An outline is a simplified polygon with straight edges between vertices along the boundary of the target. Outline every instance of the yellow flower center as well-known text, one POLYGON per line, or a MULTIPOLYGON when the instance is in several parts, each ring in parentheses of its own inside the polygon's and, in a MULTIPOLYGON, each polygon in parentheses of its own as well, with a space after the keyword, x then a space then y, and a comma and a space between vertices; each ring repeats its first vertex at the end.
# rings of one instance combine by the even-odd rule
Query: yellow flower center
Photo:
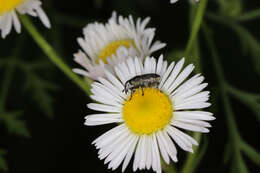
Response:
POLYGON ((113 54, 116 55, 116 53, 117 49, 121 46, 123 46, 127 48, 130 48, 131 46, 135 47, 135 44, 133 40, 120 40, 118 41, 114 41, 105 46, 103 50, 99 53, 97 60, 96 58, 96 63, 98 63, 100 59, 101 60, 105 63, 107 64, 108 62, 107 63, 107 58, 112 56, 113 54))
POLYGON ((172 118, 173 114, 173 107, 172 103, 168 97, 168 96, 163 93, 158 89, 152 88, 143 88, 144 93, 142 95, 142 90, 143 89, 139 88, 132 94, 132 98, 129 97, 124 103, 123 110, 123 117, 126 123, 132 132, 139 134, 150 134, 159 130, 163 129, 169 123, 172 118))
POLYGON ((7 12, 14 9, 15 8, 20 4, 26 0, 0 0, 0 15, 5 12, 7 12))

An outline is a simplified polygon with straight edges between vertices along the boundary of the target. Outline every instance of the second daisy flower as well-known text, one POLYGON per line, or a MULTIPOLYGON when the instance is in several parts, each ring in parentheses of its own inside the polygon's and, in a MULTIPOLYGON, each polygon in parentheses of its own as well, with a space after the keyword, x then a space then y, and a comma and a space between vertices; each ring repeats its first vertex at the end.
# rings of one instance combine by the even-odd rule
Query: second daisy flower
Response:
POLYGON ((83 29, 84 38, 78 38, 78 42, 83 50, 84 51, 79 50, 75 55, 74 53, 75 61, 86 69, 74 69, 74 72, 90 78, 95 80, 99 77, 104 76, 104 69, 106 68, 112 72, 114 65, 124 61, 129 57, 133 57, 137 56, 141 58, 141 59, 162 48, 167 45, 158 41, 152 43, 155 35, 155 29, 146 27, 150 19, 151 18, 147 18, 142 21, 140 18, 138 18, 136 24, 131 16, 125 18, 121 16, 117 16, 115 12, 106 24, 97 23, 97 22, 89 24, 83 29))

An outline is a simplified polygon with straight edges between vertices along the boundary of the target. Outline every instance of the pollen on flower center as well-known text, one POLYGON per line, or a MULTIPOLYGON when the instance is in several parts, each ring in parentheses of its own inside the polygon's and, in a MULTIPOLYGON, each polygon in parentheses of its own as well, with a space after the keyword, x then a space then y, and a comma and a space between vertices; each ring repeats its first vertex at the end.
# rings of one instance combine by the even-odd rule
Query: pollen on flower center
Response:
POLYGON ((154 88, 143 88, 144 93, 142 95, 142 90, 143 89, 139 88, 132 94, 132 98, 128 98, 124 103, 123 110, 123 117, 127 125, 134 133, 141 134, 149 134, 157 131, 164 128, 170 121, 173 115, 173 107, 172 103, 168 97, 168 96, 163 93, 158 89, 154 88))
POLYGON ((103 60, 103 62, 107 64, 108 63, 107 61, 107 57, 111 57, 114 53, 115 55, 117 50, 120 46, 123 46, 127 48, 130 48, 131 46, 135 47, 135 44, 133 40, 117 40, 119 41, 114 41, 105 46, 103 50, 99 53, 98 58, 97 57, 96 61, 98 64, 99 60, 103 60))
POLYGON ((24 2, 26 0, 1 0, 0 7, 0 15, 5 12, 7 12, 15 8, 20 4, 24 2))

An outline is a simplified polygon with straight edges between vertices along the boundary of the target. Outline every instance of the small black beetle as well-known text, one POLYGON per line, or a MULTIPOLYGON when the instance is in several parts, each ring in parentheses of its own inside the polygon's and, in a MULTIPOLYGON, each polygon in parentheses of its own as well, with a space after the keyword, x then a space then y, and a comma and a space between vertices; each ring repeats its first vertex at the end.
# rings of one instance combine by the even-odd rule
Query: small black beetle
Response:
POLYGON ((148 73, 150 74, 145 74, 136 76, 127 81, 126 81, 123 92, 127 93, 126 94, 130 91, 131 91, 131 95, 130 100, 132 97, 132 93, 138 89, 139 88, 141 88, 142 90, 142 95, 144 95, 143 91, 143 88, 151 87, 153 88, 157 88, 159 85, 161 79, 160 75, 153 73, 148 73))

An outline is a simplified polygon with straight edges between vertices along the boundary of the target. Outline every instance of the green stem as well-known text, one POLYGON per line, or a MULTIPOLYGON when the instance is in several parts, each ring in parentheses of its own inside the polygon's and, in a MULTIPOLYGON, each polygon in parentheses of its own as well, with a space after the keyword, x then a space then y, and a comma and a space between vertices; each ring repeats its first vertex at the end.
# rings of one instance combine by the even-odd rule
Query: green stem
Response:
MULTIPOLYGON (((191 6, 190 22, 192 27, 191 34, 189 38, 185 52, 185 57, 186 57, 191 56, 188 59, 189 59, 189 62, 195 63, 196 67, 196 73, 201 72, 200 59, 199 50, 199 46, 195 44, 199 43, 198 42, 198 37, 197 37, 201 24, 207 4, 207 0, 201 0, 197 9, 197 6, 191 6), (195 55, 189 56, 193 53, 195 55), (195 14, 195 17, 192 16, 195 14)), ((194 166, 194 162, 196 158, 198 151, 199 147, 194 147, 194 153, 188 155, 181 172, 184 173, 190 173, 195 171, 196 166, 194 166)), ((202 137, 200 133, 193 133, 193 137, 199 144, 202 137)))
POLYGON ((163 159, 161 159, 162 167, 162 169, 164 173, 177 173, 177 171, 173 164, 171 163, 168 165, 165 163, 163 159))
MULTIPOLYGON (((194 165, 193 165, 196 158, 199 146, 195 146, 197 147, 194 147, 194 153, 188 155, 188 157, 185 162, 183 168, 181 172, 184 173, 190 173, 195 171, 195 169, 194 165)), ((199 144, 201 139, 201 134, 199 133, 194 133, 193 137, 199 144)))
POLYGON ((204 14, 207 4, 208 0, 200 0, 196 15, 194 20, 192 28, 190 37, 189 38, 185 52, 185 57, 189 56, 197 36, 204 14))
POLYGON ((242 22, 256 19, 260 18, 260 9, 256 9, 258 10, 254 10, 246 13, 237 18, 237 22, 238 21, 242 22))
POLYGON ((240 147, 241 149, 248 158, 252 161, 259 166, 260 166, 260 156, 259 152, 254 149, 253 147, 246 143, 247 142, 242 141, 240 144, 240 147))
POLYGON ((4 81, 3 81, 0 93, 0 113, 3 109, 4 110, 6 99, 8 92, 12 79, 14 73, 15 67, 15 59, 16 58, 12 57, 12 60, 9 61, 6 72, 5 71, 4 81))
POLYGON ((246 102, 251 101, 256 102, 258 102, 256 101, 260 98, 260 94, 249 93, 236 88, 227 83, 226 82, 226 87, 230 94, 234 95, 236 97, 241 100, 245 99, 243 100, 246 102))
POLYGON ((40 34, 31 22, 29 18, 26 16, 20 16, 20 18, 23 24, 29 33, 38 45, 49 58, 54 64, 74 82, 87 94, 90 94, 88 93, 89 89, 89 86, 81 79, 75 74, 74 74, 69 66, 65 64, 59 56, 54 50, 48 43, 40 34))
POLYGON ((231 108, 231 104, 227 94, 227 88, 225 87, 227 82, 226 81, 222 67, 214 44, 213 39, 210 34, 209 29, 204 24, 203 29, 207 43, 208 46, 212 55, 211 57, 212 57, 213 64, 215 69, 217 78, 220 88, 220 90, 225 111, 227 115, 228 128, 229 130, 230 136, 234 143, 238 142, 239 144, 240 139, 239 132, 238 134, 238 129, 236 125, 232 109, 231 108))

